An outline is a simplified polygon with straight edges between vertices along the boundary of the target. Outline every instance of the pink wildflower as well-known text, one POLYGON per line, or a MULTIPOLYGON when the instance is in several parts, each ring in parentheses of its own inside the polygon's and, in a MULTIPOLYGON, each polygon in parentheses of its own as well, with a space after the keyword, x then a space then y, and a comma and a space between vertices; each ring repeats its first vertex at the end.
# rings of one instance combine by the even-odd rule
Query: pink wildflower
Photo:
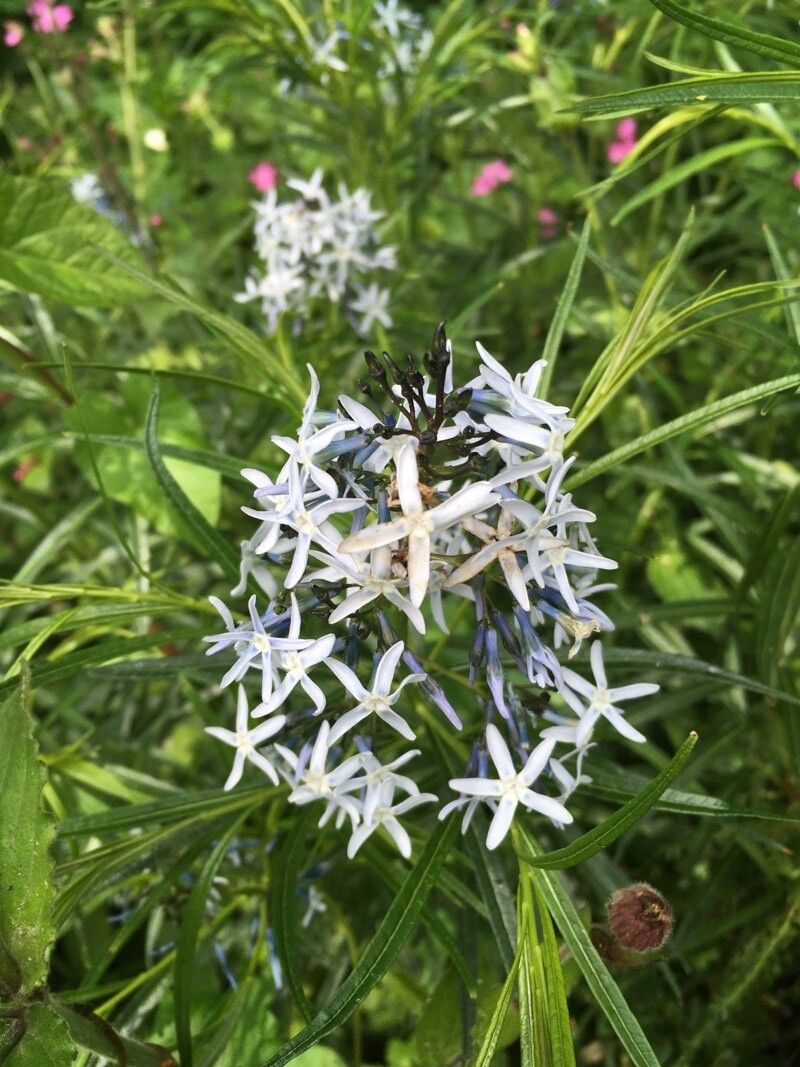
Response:
POLYGON ((800 168, 793 173, 791 180, 791 183, 793 187, 800 189, 800 168))
POLYGON ((30 473, 36 464, 36 460, 34 457, 30 457, 23 460, 13 472, 12 475, 12 480, 19 485, 30 473))
POLYGON ((13 21, 6 21, 4 25, 3 41, 5 45, 10 48, 18 46, 24 37, 24 28, 20 23, 13 21))
POLYGON ((557 236, 560 219, 556 211, 549 206, 544 206, 539 209, 537 215, 540 231, 540 235, 543 240, 550 240, 557 236))
POLYGON ((50 0, 30 0, 26 10, 31 19, 34 31, 47 34, 55 32, 64 33, 74 17, 73 9, 68 4, 59 4, 53 5, 50 0))
POLYGON ((148 218, 148 224, 151 229, 156 229, 162 227, 165 221, 163 215, 159 213, 153 213, 148 218))
POLYGON ((617 164, 627 157, 634 148, 637 140, 637 122, 635 118, 629 117, 621 120, 616 127, 616 139, 608 144, 606 151, 608 160, 613 164, 617 164))
POLYGON ((635 142, 637 135, 637 120, 632 117, 628 117, 619 121, 616 128, 616 136, 619 141, 626 142, 635 142))
POLYGON ((511 181, 513 176, 511 168, 503 159, 496 159, 484 165, 474 179, 471 186, 471 193, 475 196, 485 196, 491 193, 500 185, 511 181))
POLYGON ((249 172, 248 177, 249 182, 260 192, 265 192, 276 187, 278 179, 278 172, 276 167, 271 163, 265 161, 261 161, 249 172))

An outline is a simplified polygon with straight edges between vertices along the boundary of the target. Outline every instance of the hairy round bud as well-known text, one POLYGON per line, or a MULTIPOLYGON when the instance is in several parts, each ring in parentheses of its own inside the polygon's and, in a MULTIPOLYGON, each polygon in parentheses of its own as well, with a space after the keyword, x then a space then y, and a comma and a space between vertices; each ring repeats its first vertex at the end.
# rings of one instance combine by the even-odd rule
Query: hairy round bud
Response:
POLYGON ((637 952, 649 952, 662 947, 670 935, 673 921, 671 908, 665 897, 651 886, 645 883, 637 883, 614 892, 607 905, 607 913, 610 931, 622 948, 637 952))

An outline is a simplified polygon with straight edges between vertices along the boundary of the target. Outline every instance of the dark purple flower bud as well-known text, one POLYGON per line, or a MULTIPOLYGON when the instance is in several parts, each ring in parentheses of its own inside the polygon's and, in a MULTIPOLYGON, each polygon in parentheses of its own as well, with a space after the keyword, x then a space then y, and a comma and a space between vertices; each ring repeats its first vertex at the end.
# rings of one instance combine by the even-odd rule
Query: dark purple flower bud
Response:
POLYGON ((474 685, 478 670, 484 660, 486 644, 486 627, 480 624, 477 629, 474 641, 469 656, 469 684, 474 685))
POLYGON ((516 636, 512 631, 504 615, 497 611, 493 611, 492 618, 495 626, 498 632, 503 645, 508 652, 515 660, 521 672, 526 674, 526 667, 522 657, 522 649, 516 636))
POLYGON ((377 521, 380 523, 387 523, 392 519, 388 505, 388 495, 385 489, 381 489, 378 493, 377 498, 377 521))
POLYGON ((672 909, 664 896, 647 883, 636 883, 613 893, 606 907, 610 931, 622 949, 637 952, 650 952, 662 947, 670 936, 673 924, 672 909))
POLYGON ((463 725, 441 686, 425 670, 421 663, 409 650, 405 649, 402 656, 403 661, 412 673, 419 673, 425 676, 421 684, 422 688, 431 701, 435 704, 453 726, 459 730, 463 730, 463 725))
POLYGON ((504 674, 499 654, 497 632, 491 627, 487 627, 486 640, 487 665, 486 670, 487 682, 496 706, 501 715, 506 719, 510 719, 510 711, 505 700, 504 689, 504 674))

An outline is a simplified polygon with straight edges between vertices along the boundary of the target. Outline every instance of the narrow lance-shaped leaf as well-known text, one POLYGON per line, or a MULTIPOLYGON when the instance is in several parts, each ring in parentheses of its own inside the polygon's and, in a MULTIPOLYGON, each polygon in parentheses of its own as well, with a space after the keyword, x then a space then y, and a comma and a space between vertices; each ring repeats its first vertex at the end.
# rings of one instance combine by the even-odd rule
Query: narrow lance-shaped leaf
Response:
POLYGON ((174 283, 167 284, 150 276, 141 270, 108 253, 105 258, 137 282, 174 305, 195 316, 226 343, 228 347, 253 368, 269 374, 273 385, 275 398, 291 411, 305 401, 306 393, 294 366, 281 360, 267 347, 262 339, 235 319, 189 297, 174 283))
POLYGON ((653 6, 674 20, 700 32, 713 40, 740 46, 752 53, 758 54, 784 62, 797 64, 800 60, 800 46, 790 39, 783 39, 767 34, 754 31, 746 27, 704 14, 694 6, 674 0, 650 0, 653 6))
POLYGON ((479 1051, 475 1060, 474 1067, 490 1067, 494 1057, 508 1012, 517 978, 521 955, 519 951, 514 957, 511 966, 496 1003, 479 1051))
POLYGON ((617 812, 602 823, 567 846, 546 854, 525 852, 520 855, 529 865, 542 868, 567 868, 581 863, 612 843, 637 822, 651 809, 680 772, 688 760, 698 739, 697 732, 691 732, 674 757, 653 780, 617 812))
POLYGON ((683 106, 699 103, 713 103, 736 104, 764 102, 778 102, 800 99, 800 70, 767 72, 721 73, 689 78, 648 88, 630 90, 583 100, 564 110, 593 115, 625 115, 650 108, 683 106))
POLYGON ((552 381, 554 369, 564 332, 580 281, 591 231, 590 221, 588 216, 584 224, 575 254, 572 262, 549 329, 542 354, 546 364, 539 384, 538 395, 546 399, 552 381))
POLYGON ((191 1024, 192 994, 197 943, 206 912, 206 908, 213 879, 228 850, 231 841, 249 812, 245 811, 237 818, 222 836, 206 861, 193 888, 181 918, 177 941, 174 970, 174 1003, 176 1038, 182 1067, 191 1067, 193 1056, 191 1024))
POLYGON ((793 374, 743 390, 681 416, 647 433, 601 457, 579 470, 569 480, 570 490, 580 485, 645 451, 675 437, 700 428, 734 411, 788 390, 800 388, 800 374, 793 374))
POLYGON ((608 662, 616 662, 628 664, 643 664, 653 668, 667 670, 674 674, 679 673, 704 677, 757 693, 783 703, 800 706, 800 698, 785 691, 766 685, 746 676, 730 671, 691 657, 636 649, 624 649, 616 648, 605 651, 605 657, 608 662))
POLYGON ((24 664, 21 683, 16 691, 0 708, 0 998, 26 994, 43 985, 48 973, 47 953, 55 935, 53 920, 54 890, 51 883, 52 863, 48 850, 54 834, 52 822, 42 810, 42 791, 46 773, 38 759, 30 710, 30 676, 24 664))
POLYGON ((550 1039, 550 1058, 554 1067, 575 1067, 574 1046, 567 1001, 566 986, 560 954, 551 919, 538 886, 534 886, 537 924, 542 932, 542 958, 545 971, 550 1039))
POLYGON ((115 306, 147 295, 146 287, 123 268, 141 264, 141 257, 128 238, 109 221, 75 200, 66 184, 49 179, 1 175, 0 180, 0 280, 20 290, 39 294, 47 300, 63 301, 73 305, 115 306), (116 265, 111 265, 105 256, 109 251, 115 255, 116 265))
POLYGON ((296 1004, 306 1021, 311 1022, 313 1011, 302 987, 297 968, 297 885, 302 863, 307 857, 305 846, 309 830, 317 815, 312 809, 308 809, 296 821, 289 831, 285 842, 271 867, 272 912, 276 951, 289 989, 296 1004))
POLYGON ((740 155, 750 155, 760 149, 775 146, 776 142, 773 137, 752 137, 724 143, 698 153, 667 168, 657 179, 645 185, 626 199, 624 204, 611 219, 611 225, 615 226, 634 211, 665 193, 670 189, 685 182, 694 175, 740 155))
POLYGON ((228 577, 237 580, 239 572, 239 556, 230 545, 208 522, 186 496, 167 468, 162 458, 157 437, 157 426, 159 399, 159 390, 156 386, 148 410, 145 428, 145 446, 156 477, 177 516, 183 523, 198 545, 216 560, 228 577))
MULTIPOLYGON (((558 874, 538 868, 530 867, 535 884, 571 952, 573 957, 600 1009, 606 1016, 635 1067, 660 1067, 659 1062, 641 1027, 624 998, 615 981, 595 949, 573 902, 561 882, 558 874)), ((538 850, 533 840, 520 826, 518 832, 524 841, 526 853, 536 855, 538 850)))
POLYGON ((281 1067, 337 1030, 347 1021, 389 968, 416 925, 425 902, 436 881, 456 834, 458 820, 451 818, 436 827, 414 867, 409 873, 400 891, 393 901, 378 929, 358 963, 339 989, 307 1027, 285 1044, 279 1052, 267 1062, 266 1067, 281 1067))

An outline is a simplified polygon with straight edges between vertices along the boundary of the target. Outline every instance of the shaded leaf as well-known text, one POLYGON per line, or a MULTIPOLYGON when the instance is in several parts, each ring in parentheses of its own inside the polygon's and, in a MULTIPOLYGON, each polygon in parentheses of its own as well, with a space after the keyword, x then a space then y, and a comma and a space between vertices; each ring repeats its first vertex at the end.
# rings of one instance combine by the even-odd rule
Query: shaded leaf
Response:
POLYGON ((55 894, 51 884, 52 862, 48 849, 55 833, 52 821, 43 813, 41 801, 46 772, 38 759, 30 710, 30 677, 23 669, 23 679, 16 692, 0 708, 0 994, 25 994, 44 984, 47 976, 47 952, 55 936, 52 915, 55 894))
MULTIPOLYGON (((635 1067, 660 1067, 659 1061, 614 979, 594 947, 573 903, 561 882, 559 875, 542 869, 530 867, 535 884, 572 954, 598 1006, 606 1016, 635 1067)), ((518 831, 526 845, 526 852, 536 855, 538 851, 532 839, 521 826, 518 831)))
POLYGON ((698 739, 698 735, 693 731, 684 742, 676 754, 655 778, 617 812, 602 823, 567 846, 549 853, 521 853, 522 858, 529 864, 536 867, 561 869, 577 865, 617 840, 623 833, 637 822, 653 807, 664 792, 675 779, 686 764, 698 739))
POLYGON ((450 818, 435 828, 416 864, 406 877, 401 890, 394 899, 379 927, 356 966, 334 995, 308 1026, 284 1046, 264 1067, 281 1067, 337 1030, 353 1013, 386 972, 412 932, 456 835, 458 820, 450 818))
POLYGON ((80 305, 113 306, 145 296, 148 292, 141 283, 121 269, 110 264, 103 252, 113 252, 122 264, 137 265, 141 263, 139 254, 126 236, 111 223, 86 206, 76 202, 66 184, 48 179, 0 175, 0 280, 20 290, 37 293, 45 298, 80 305))

